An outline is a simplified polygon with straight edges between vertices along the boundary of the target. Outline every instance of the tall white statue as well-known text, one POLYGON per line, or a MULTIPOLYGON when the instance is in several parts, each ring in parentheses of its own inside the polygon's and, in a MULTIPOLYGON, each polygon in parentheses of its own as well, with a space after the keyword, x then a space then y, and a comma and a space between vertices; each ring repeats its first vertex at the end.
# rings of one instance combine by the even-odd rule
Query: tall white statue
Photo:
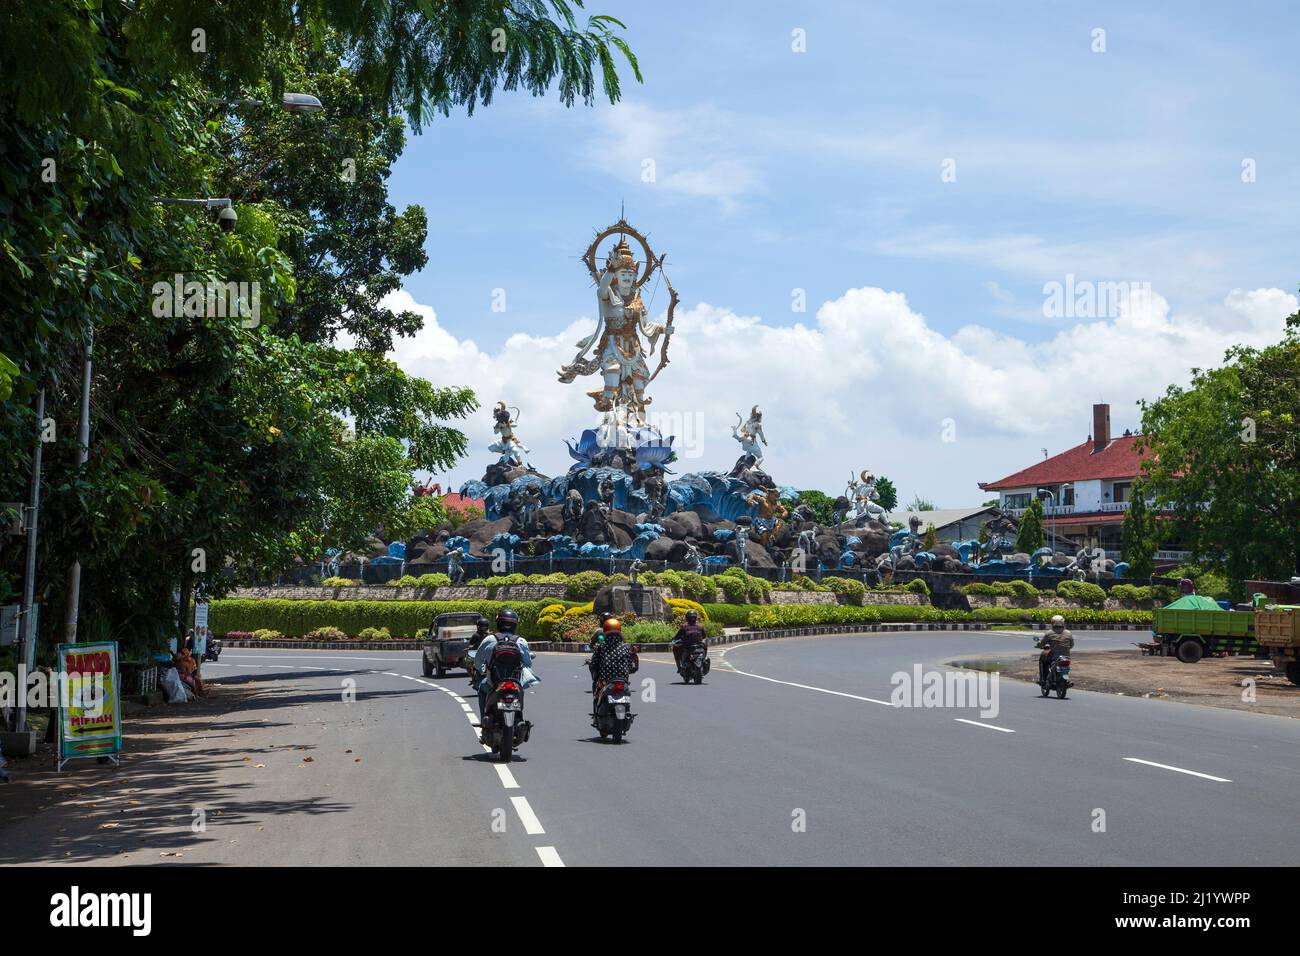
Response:
POLYGON ((761 445, 767 444, 762 427, 762 412, 758 405, 752 407, 749 419, 742 422, 740 413, 736 413, 737 424, 733 426, 733 437, 740 443, 743 453, 754 457, 756 465, 761 466, 764 457, 761 445))
POLYGON ((559 369, 559 381, 568 384, 580 376, 600 374, 602 386, 588 392, 603 418, 598 434, 601 446, 629 446, 637 429, 647 427, 646 410, 651 401, 644 389, 667 362, 667 348, 677 296, 664 274, 670 297, 667 321, 662 325, 649 321, 640 288, 658 267, 662 273, 663 256, 656 258, 642 235, 622 220, 597 235, 584 257, 597 284, 598 321, 596 330, 577 344, 578 351, 572 362, 559 369), (620 242, 609 252, 603 269, 598 271, 595 264, 598 243, 618 233, 620 242), (651 373, 645 357, 653 354, 662 335, 663 339, 659 366, 651 373), (646 259, 638 263, 626 239, 629 235, 641 243, 646 259))

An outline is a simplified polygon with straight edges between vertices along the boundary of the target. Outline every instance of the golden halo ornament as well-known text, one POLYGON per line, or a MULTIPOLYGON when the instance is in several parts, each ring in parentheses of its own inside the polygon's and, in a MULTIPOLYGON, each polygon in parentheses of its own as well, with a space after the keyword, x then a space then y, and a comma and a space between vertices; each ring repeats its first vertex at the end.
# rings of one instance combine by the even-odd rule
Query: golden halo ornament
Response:
POLYGON ((619 221, 599 232, 589 246, 584 256, 584 260, 594 281, 599 282, 603 271, 597 268, 596 255, 599 245, 606 239, 616 235, 621 235, 630 237, 639 243, 643 250, 645 267, 642 275, 633 282, 639 289, 654 272, 659 261, 649 246, 647 238, 634 227, 628 224, 624 218, 619 221))

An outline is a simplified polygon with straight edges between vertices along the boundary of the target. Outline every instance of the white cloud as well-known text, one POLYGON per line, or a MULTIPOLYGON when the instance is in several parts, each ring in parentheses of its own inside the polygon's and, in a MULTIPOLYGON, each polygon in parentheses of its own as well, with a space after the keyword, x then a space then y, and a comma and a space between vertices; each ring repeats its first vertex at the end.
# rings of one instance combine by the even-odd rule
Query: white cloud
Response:
MULTIPOLYGON (((758 402, 764 409, 769 471, 778 482, 838 493, 850 472, 867 467, 894 480, 904 501, 917 492, 949 507, 982 501, 976 482, 994 480, 1034 462, 1044 444, 1054 453, 1082 441, 1090 427, 1092 402, 1109 401, 1116 430, 1138 426, 1136 399, 1156 397, 1169 383, 1185 383, 1192 367, 1213 367, 1233 343, 1264 345, 1281 338, 1285 316, 1297 310, 1297 297, 1277 289, 1234 290, 1205 314, 1175 314, 1159 294, 1112 320, 1078 321, 1044 342, 1029 342, 983 326, 969 325, 948 336, 937 331, 897 292, 858 287, 820 306, 812 324, 778 325, 702 303, 678 313, 668 366, 651 387, 652 410, 671 425, 691 456, 676 466, 683 471, 730 468, 740 450, 729 433, 735 414, 758 402), (956 422, 956 442, 941 441, 945 418, 956 422)), ((416 338, 400 341, 393 358, 409 372, 442 383, 473 386, 484 407, 463 425, 472 440, 469 458, 452 472, 456 484, 479 475, 492 457, 485 447, 492 441, 490 407, 500 399, 521 409, 519 431, 538 470, 557 475, 571 464, 562 441, 597 423, 587 391, 595 382, 560 384, 555 370, 574 356, 574 343, 594 327, 594 319, 578 319, 553 336, 512 335, 496 353, 483 352, 471 339, 458 339, 442 328, 433 309, 400 290, 384 300, 392 308, 418 311, 426 325, 416 338)))

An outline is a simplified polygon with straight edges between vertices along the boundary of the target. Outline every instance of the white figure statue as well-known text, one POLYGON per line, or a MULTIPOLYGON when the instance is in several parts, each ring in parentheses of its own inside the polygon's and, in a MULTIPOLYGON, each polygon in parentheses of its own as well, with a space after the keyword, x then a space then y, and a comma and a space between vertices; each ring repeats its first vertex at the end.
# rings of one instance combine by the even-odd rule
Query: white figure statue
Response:
POLYGON ((879 493, 876 487, 876 480, 869 470, 864 469, 858 477, 850 477, 845 494, 853 503, 846 515, 846 520, 857 520, 865 517, 883 522, 887 512, 878 502, 879 493))
POLYGON ((504 465, 512 464, 528 467, 526 456, 529 450, 519 439, 514 430, 517 420, 517 414, 513 420, 504 401, 497 403, 494 409, 494 432, 498 437, 497 441, 489 446, 489 450, 500 455, 499 464, 504 465))
POLYGON ((756 466, 761 466, 763 461, 763 452, 761 446, 766 444, 766 439, 762 427, 762 412, 758 405, 752 407, 749 419, 742 422, 740 413, 736 413, 737 423, 733 427, 733 437, 740 443, 743 453, 754 457, 756 466))

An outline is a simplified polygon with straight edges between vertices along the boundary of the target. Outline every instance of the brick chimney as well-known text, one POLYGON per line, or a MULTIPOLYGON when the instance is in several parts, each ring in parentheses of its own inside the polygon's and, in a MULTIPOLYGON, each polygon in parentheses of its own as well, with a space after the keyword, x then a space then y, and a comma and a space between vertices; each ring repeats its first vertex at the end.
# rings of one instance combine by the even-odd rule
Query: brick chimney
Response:
POLYGON ((1108 404, 1093 404, 1093 449, 1094 453, 1101 451, 1111 442, 1110 408, 1108 404))

